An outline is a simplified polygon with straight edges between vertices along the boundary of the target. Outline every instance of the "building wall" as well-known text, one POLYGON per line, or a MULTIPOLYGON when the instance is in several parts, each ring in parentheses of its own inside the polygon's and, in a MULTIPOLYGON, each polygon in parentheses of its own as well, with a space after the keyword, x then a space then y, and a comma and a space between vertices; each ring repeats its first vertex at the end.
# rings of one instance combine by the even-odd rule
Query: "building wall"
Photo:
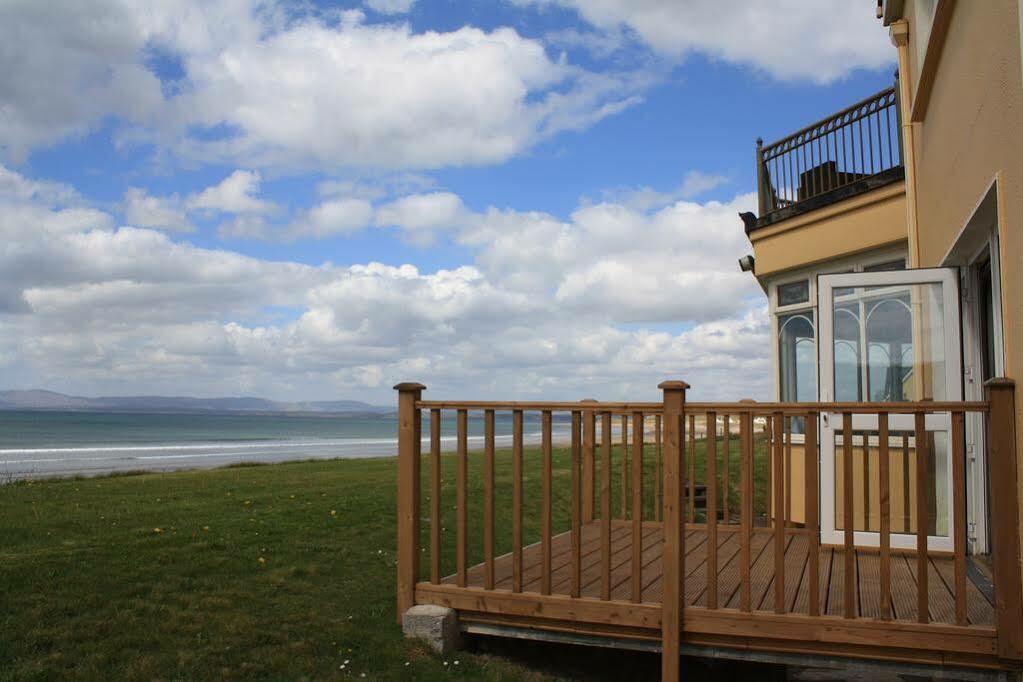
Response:
POLYGON ((906 241, 906 212, 904 183, 898 182, 800 216, 754 231, 750 235, 756 261, 756 276, 762 279, 783 271, 832 260, 906 241))
MULTIPOLYGON (((940 58, 926 115, 915 127, 917 212, 920 238, 920 267, 939 266, 992 183, 997 179, 1005 374, 1023 385, 1023 73, 1021 69, 1020 3, 1016 0, 986 0, 979 2, 958 0, 940 58)), ((912 13, 913 1, 908 3, 910 69, 919 72, 920 65, 915 63, 916 48, 912 13)), ((1023 401, 1017 392, 1017 443, 1023 443, 1023 401)), ((1017 480, 1023 481, 1023 458, 1019 458, 1017 480)))

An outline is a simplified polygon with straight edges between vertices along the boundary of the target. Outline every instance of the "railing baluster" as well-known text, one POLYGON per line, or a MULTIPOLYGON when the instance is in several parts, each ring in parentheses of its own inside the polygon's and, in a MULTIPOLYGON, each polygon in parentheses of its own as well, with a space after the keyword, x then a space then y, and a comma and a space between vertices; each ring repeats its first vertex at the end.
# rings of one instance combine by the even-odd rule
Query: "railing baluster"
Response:
POLYGON ((468 467, 467 424, 468 415, 466 409, 459 409, 456 416, 457 446, 457 489, 456 496, 457 518, 456 557, 457 583, 459 587, 465 587, 467 583, 467 489, 468 467))
POLYGON ((623 521, 628 518, 628 481, 629 477, 628 456, 628 416, 624 414, 620 416, 621 443, 620 448, 620 517, 623 521))
POLYGON ((655 414, 655 474, 653 490, 654 494, 654 517, 656 522, 661 522, 662 518, 661 499, 662 476, 661 472, 662 460, 662 418, 660 414, 655 414))
POLYGON ((870 521, 871 502, 870 487, 870 465, 869 467, 870 456, 869 439, 867 434, 863 434, 863 446, 862 477, 863 483, 862 496, 863 518, 863 530, 871 532, 872 528, 870 521))
POLYGON ((906 534, 911 533, 911 521, 912 517, 911 504, 911 473, 909 451, 909 435, 905 432, 902 437, 902 472, 903 506, 903 521, 902 532, 906 534))
POLYGON ((570 588, 572 597, 579 597, 581 589, 581 451, 581 412, 575 409, 572 413, 571 455, 571 545, 570 588))
POLYGON ((695 491, 696 469, 696 458, 695 415, 689 415, 689 449, 688 472, 688 495, 689 523, 695 523, 695 491))
POLYGON ((772 499, 774 487, 774 467, 773 463, 774 441, 772 430, 773 420, 773 416, 769 414, 765 416, 764 431, 767 445, 765 450, 767 482, 765 493, 765 516, 770 517, 772 513, 772 499))
POLYGON ((774 414, 774 445, 773 449, 774 469, 774 552, 775 572, 774 589, 775 613, 785 613, 785 578, 784 571, 786 538, 785 533, 784 485, 783 459, 784 455, 783 442, 785 433, 785 425, 782 413, 778 412, 774 414))
POLYGON ((880 616, 882 620, 891 620, 891 610, 890 523, 890 495, 889 426, 887 413, 879 413, 878 418, 879 462, 879 479, 880 523, 879 548, 880 561, 879 568, 880 616))
POLYGON ((711 609, 717 609, 717 580, 718 576, 717 565, 717 477, 716 466, 717 455, 716 412, 708 412, 705 416, 706 430, 705 451, 706 473, 705 481, 706 487, 706 508, 707 540, 706 577, 707 581, 706 596, 706 608, 711 609))
POLYGON ((637 603, 642 601, 642 573, 643 531, 642 527, 643 519, 643 443, 644 434, 642 412, 633 412, 632 491, 632 532, 631 583, 632 601, 637 603))
POLYGON ((855 562, 854 531, 853 444, 852 413, 843 413, 843 527, 844 535, 843 614, 845 618, 852 618, 856 616, 855 599, 855 562))
POLYGON ((740 414, 740 536, 740 610, 750 612, 750 564, 753 505, 753 461, 755 442, 755 435, 753 431, 753 415, 751 411, 740 414))
POLYGON ((542 415, 542 494, 541 517, 541 553, 542 557, 541 578, 541 593, 548 596, 551 592, 551 575, 552 553, 551 549, 552 529, 552 414, 550 410, 543 410, 542 415))
POLYGON ((494 494, 495 480, 495 410, 489 409, 484 412, 485 420, 484 495, 483 521, 484 525, 484 588, 490 590, 494 589, 495 579, 495 506, 494 494))
POLYGON ((512 533, 513 573, 512 588, 513 592, 521 592, 522 588, 523 553, 522 526, 523 469, 523 411, 514 409, 513 414, 512 474, 513 480, 512 503, 512 533))
POLYGON ((603 412, 601 426, 602 454, 601 473, 601 562, 602 568, 601 591, 601 598, 609 601, 611 592, 611 479, 612 457, 612 417, 610 412, 603 412))
POLYGON ((723 453, 721 478, 722 482, 722 516, 724 524, 730 524, 730 512, 729 508, 730 496, 730 415, 726 414, 723 417, 723 453))
POLYGON ((808 531, 808 551, 807 582, 809 593, 808 611, 810 616, 820 616, 819 559, 819 546, 820 542, 819 519, 818 458, 817 422, 818 414, 811 413, 806 416, 804 481, 805 485, 805 524, 808 531))
POLYGON ((915 422, 916 457, 915 468, 916 491, 917 559, 917 620, 921 623, 929 623, 928 562, 928 504, 927 465, 929 458, 929 452, 925 422, 925 415, 922 411, 914 414, 915 422))
POLYGON ((431 525, 430 533, 431 543, 431 582, 439 585, 441 577, 441 462, 440 454, 441 446, 441 411, 434 408, 431 412, 431 525))
POLYGON ((784 452, 784 519, 786 527, 792 523, 792 423, 792 416, 786 416, 784 423, 784 441, 785 445, 784 452))
POLYGON ((952 444, 953 523, 955 601, 956 621, 957 625, 967 625, 966 566, 966 501, 965 458, 964 449, 965 417, 963 412, 953 412, 952 417, 951 432, 950 437, 952 444))
MULTIPOLYGON (((582 520, 584 524, 591 522, 594 518, 595 452, 595 412, 587 409, 583 414, 582 438, 583 440, 582 467, 582 520)), ((596 403, 596 400, 584 400, 583 403, 596 403)))

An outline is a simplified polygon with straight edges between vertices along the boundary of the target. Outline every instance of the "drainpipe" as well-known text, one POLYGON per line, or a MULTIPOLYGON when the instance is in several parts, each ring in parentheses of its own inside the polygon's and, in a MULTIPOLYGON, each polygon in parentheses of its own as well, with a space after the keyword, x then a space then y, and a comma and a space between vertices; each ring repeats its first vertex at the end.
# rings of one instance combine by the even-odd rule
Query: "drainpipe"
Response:
POLYGON ((891 23, 890 28, 891 41, 897 48, 898 54, 897 93, 899 101, 899 109, 901 140, 901 148, 905 173, 905 184, 907 211, 908 264, 912 268, 920 267, 919 232, 916 197, 917 197, 914 136, 914 127, 909 113, 912 105, 911 82, 909 66, 909 25, 904 18, 891 23))

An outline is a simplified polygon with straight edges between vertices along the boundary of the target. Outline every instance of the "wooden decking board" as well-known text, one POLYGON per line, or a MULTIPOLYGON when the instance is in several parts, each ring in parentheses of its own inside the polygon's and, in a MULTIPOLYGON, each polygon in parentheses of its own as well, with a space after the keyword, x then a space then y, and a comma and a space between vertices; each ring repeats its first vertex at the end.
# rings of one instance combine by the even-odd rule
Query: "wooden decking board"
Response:
MULTIPOLYGON (((832 558, 831 576, 828 584, 827 615, 840 616, 845 616, 844 607, 845 565, 845 549, 835 549, 832 558)), ((854 603, 857 598, 854 589, 854 603)), ((853 579, 855 584, 856 575, 853 579)))
POLYGON ((917 588, 916 581, 909 567, 906 555, 893 554, 891 558, 893 610, 897 619, 902 620, 915 621, 917 616, 917 588))
MULTIPOLYGON (((726 533, 718 535, 717 554, 718 567, 717 578, 717 596, 719 605, 724 597, 731 597, 730 592, 726 595, 721 592, 721 586, 722 566, 740 551, 739 533, 726 533)), ((707 606, 707 562, 704 561, 699 573, 699 588, 693 598, 687 601, 695 606, 707 606)))
MULTIPOLYGON (((931 621, 951 623, 955 623, 955 613, 954 598, 950 592, 934 566, 932 558, 928 563, 927 579, 929 614, 931 621)), ((917 563, 915 559, 908 562, 908 568, 916 581, 917 576, 917 563)))
MULTIPOLYGON (((631 596, 630 586, 632 553, 631 545, 632 535, 631 530, 627 535, 627 547, 612 558, 611 583, 611 595, 612 599, 630 600, 631 596)), ((648 560, 645 556, 652 552, 651 547, 656 546, 657 550, 655 556, 659 556, 662 539, 660 530, 644 526, 643 546, 644 561, 648 560)))
MULTIPOLYGON (((830 578, 830 570, 832 550, 826 547, 820 547, 818 551, 818 562, 819 568, 817 589, 821 611, 825 613, 827 596, 827 585, 830 578)), ((792 607, 794 613, 809 614, 809 599, 811 587, 807 582, 807 572, 804 567, 804 576, 792 607)))
MULTIPOLYGON (((552 594, 568 594, 571 586, 571 562, 567 561, 556 570, 552 570, 552 594)), ((623 526, 618 540, 619 544, 616 550, 613 538, 612 547, 612 587, 615 583, 614 570, 615 561, 620 557, 628 558, 631 554, 632 538, 631 530, 623 526)), ((583 570, 590 569, 599 579, 600 573, 600 559, 599 548, 599 541, 583 552, 582 565, 583 570)))
MULTIPOLYGON (((969 623, 973 625, 994 625, 993 612, 990 603, 985 595, 968 576, 967 583, 967 611, 969 623)), ((954 563, 938 561, 935 565, 947 587, 954 592, 954 563)))
MULTIPOLYGON (((566 576, 570 569, 571 557, 571 535, 569 531, 552 537, 551 579, 552 593, 558 593, 556 588, 558 571, 564 571, 566 576)), ((540 562, 540 555, 536 554, 535 562, 528 564, 524 558, 524 565, 530 566, 530 570, 524 575, 523 584, 524 591, 539 591, 539 585, 542 579, 542 566, 540 562)), ((592 525, 583 526, 582 549, 583 558, 599 552, 600 545, 599 526, 595 532, 591 532, 592 525)), ((624 526, 616 526, 612 525, 612 544, 613 552, 617 541, 619 547, 628 547, 627 530, 624 526)), ((510 570, 510 563, 507 559, 509 554, 501 557, 498 563, 503 570, 510 570)), ((511 585, 509 577, 507 584, 511 585)))
POLYGON ((880 618, 880 558, 877 554, 862 552, 857 554, 857 572, 860 577, 858 595, 858 612, 861 617, 880 618))
MULTIPOLYGON (((741 553, 741 542, 739 542, 739 551, 721 567, 719 586, 719 603, 728 608, 739 608, 740 592, 742 551, 741 553)), ((768 536, 760 534, 754 534, 750 541, 750 555, 755 559, 769 540, 768 536)))
POLYGON ((785 612, 792 612, 802 581, 802 577, 809 557, 809 539, 804 535, 794 535, 790 541, 785 558, 785 576, 784 580, 785 590, 785 612))
MULTIPOLYGON (((805 534, 791 532, 786 535, 784 564, 785 572, 785 611, 807 614, 810 587, 807 583, 807 569, 810 540, 805 534)), ((754 532, 750 541, 750 572, 751 608, 760 611, 774 611, 774 536, 769 532, 754 532)), ((739 608, 742 554, 739 531, 718 528, 718 592, 720 608, 739 608)), ((952 624, 955 617, 953 560, 948 557, 930 557, 928 576, 929 611, 932 622, 952 624)), ((705 605, 707 554, 706 531, 696 528, 685 532, 684 603, 696 606, 705 605)), ((891 556, 892 616, 897 621, 916 621, 916 558, 910 553, 898 553, 891 556)), ((822 613, 843 616, 844 554, 843 548, 820 547, 818 588, 822 613)), ((655 521, 643 523, 642 581, 642 603, 659 604, 663 591, 662 571, 663 527, 655 521)), ((632 524, 616 520, 611 527, 612 600, 628 601, 632 598, 631 585, 632 524)), ((864 550, 855 553, 856 617, 870 619, 879 616, 879 558, 876 551, 864 550)), ((583 597, 599 599, 602 583, 599 520, 582 526, 581 589, 583 597)), ((552 537, 552 593, 567 594, 570 588, 571 538, 569 531, 552 537)), ((991 625, 994 621, 994 607, 970 577, 967 581, 967 605, 970 624, 991 625)), ((538 543, 523 548, 523 592, 539 592, 542 555, 538 543)), ((499 590, 511 588, 512 554, 495 557, 495 582, 499 590)), ((469 586, 482 587, 484 579, 484 565, 469 568, 469 586)), ((456 584, 455 574, 441 579, 448 586, 456 584)))
POLYGON ((773 592, 771 593, 770 602, 765 604, 765 599, 769 598, 768 593, 773 581, 774 567, 775 543, 773 535, 752 565, 750 572, 750 587, 751 609, 755 611, 760 610, 773 610, 773 592))

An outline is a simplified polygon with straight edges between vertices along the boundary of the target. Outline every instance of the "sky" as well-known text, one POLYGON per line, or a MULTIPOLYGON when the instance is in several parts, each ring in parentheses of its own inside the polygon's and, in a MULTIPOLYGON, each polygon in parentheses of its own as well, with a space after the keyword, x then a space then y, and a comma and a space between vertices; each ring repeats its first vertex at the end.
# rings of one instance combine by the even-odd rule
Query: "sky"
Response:
POLYGON ((389 405, 397 381, 422 381, 430 398, 655 400, 661 379, 684 379, 697 399, 733 400, 771 396, 770 330, 763 291, 735 262, 751 250, 736 214, 755 209, 755 139, 771 141, 892 84, 896 54, 870 0, 370 0, 345 2, 68 0, 2 0, 0 18, 0 388, 43 388, 79 395, 258 396, 282 400, 354 399, 389 405))

